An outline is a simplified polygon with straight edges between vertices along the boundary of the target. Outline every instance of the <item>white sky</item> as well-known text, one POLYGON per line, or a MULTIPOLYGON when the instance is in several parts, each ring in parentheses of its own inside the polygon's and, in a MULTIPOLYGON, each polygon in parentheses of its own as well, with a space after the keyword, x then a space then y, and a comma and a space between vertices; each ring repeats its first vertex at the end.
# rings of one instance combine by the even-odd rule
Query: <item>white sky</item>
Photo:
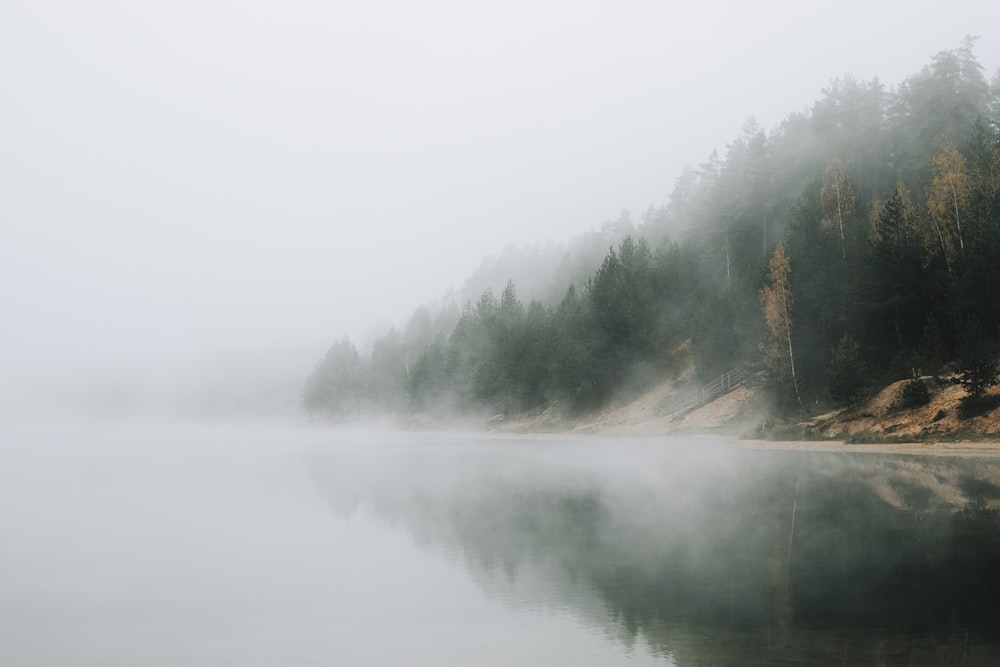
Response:
POLYGON ((484 256, 510 244, 567 240, 630 208, 638 216, 649 203, 663 204, 679 171, 732 139, 752 113, 767 128, 814 101, 831 78, 848 72, 894 85, 923 66, 938 51, 957 47, 965 34, 982 34, 976 53, 991 77, 1000 63, 1000 3, 960 0, 949 2, 575 2, 173 0, 169 2, 5 0, 0 9, 0 372, 10 377, 54 369, 149 368, 230 349, 251 350, 331 342, 345 333, 358 337, 379 319, 402 323, 413 307, 459 285, 484 256))

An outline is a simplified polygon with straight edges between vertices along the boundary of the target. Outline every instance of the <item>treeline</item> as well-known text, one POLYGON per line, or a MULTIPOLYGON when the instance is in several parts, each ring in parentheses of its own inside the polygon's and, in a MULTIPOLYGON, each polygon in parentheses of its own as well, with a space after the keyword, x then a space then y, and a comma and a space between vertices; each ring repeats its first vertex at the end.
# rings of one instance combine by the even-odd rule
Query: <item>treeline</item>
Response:
MULTIPOLYGON (((498 296, 488 287, 475 303, 467 303, 450 334, 439 333, 416 354, 395 330, 377 341, 369 358, 363 358, 346 338, 334 345, 309 379, 305 392, 306 407, 319 412, 348 413, 411 409, 435 412, 476 411, 510 414, 560 401, 573 411, 594 407, 627 383, 640 387, 670 370, 669 343, 695 337, 713 315, 715 298, 699 279, 693 257, 674 245, 664 244, 654 252, 643 239, 628 237, 608 253, 597 271, 580 290, 571 285, 559 303, 549 307, 536 300, 526 305, 518 299, 514 283, 510 281, 498 296)), ((716 357, 740 356, 734 339, 714 342, 716 357)), ((704 356, 702 368, 721 368, 726 362, 704 356)), ((699 351, 709 352, 708 346, 699 345, 699 351)))
POLYGON ((510 414, 558 403, 570 410, 585 410, 601 404, 616 392, 639 387, 678 369, 671 352, 689 339, 699 377, 706 379, 746 360, 768 369, 768 386, 785 406, 850 403, 878 383, 979 363, 989 380, 1000 317, 1000 74, 988 83, 968 37, 959 48, 939 53, 923 69, 890 91, 877 80, 836 79, 809 111, 793 114, 769 133, 751 120, 721 158, 717 155, 679 178, 667 206, 648 210, 633 234, 616 243, 586 280, 568 284, 563 297, 552 303, 519 301, 513 281, 498 296, 489 287, 448 323, 389 332, 363 357, 346 338, 334 345, 305 384, 304 405, 312 412, 334 415, 362 412, 471 411, 510 414))

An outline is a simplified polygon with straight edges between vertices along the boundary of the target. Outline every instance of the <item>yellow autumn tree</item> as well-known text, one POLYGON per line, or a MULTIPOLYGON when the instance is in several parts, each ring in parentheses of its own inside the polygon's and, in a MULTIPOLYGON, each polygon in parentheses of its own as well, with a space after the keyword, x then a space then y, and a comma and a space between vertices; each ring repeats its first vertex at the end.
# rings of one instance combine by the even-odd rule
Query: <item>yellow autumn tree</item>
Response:
POLYGON ((965 247, 962 229, 962 223, 967 213, 972 189, 972 177, 964 156, 952 144, 945 144, 931 162, 932 178, 927 197, 927 205, 933 228, 946 259, 950 266, 952 258, 965 247))
POLYGON ((789 277, 791 272, 791 266, 782 244, 778 244, 769 263, 769 273, 767 283, 760 289, 760 298, 764 312, 768 334, 766 340, 760 345, 765 363, 777 377, 790 379, 798 402, 801 403, 797 383, 792 342, 792 332, 794 323, 792 317, 792 305, 793 301, 789 277))
POLYGON ((831 158, 824 173, 820 197, 821 204, 824 212, 822 223, 825 228, 838 230, 841 244, 842 258, 846 263, 846 250, 845 219, 849 218, 854 213, 856 205, 856 196, 852 188, 847 181, 846 172, 843 163, 835 152, 831 158))

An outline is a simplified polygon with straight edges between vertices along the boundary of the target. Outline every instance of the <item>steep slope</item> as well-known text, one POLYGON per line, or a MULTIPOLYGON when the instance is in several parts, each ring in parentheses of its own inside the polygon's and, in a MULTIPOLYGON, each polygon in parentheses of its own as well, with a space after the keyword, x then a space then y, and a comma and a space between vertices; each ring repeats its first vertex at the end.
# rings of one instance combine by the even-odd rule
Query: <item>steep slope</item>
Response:
POLYGON ((818 438, 876 442, 880 441, 901 442, 912 440, 971 440, 1000 438, 1000 392, 995 388, 987 392, 987 404, 998 406, 974 416, 963 417, 961 406, 967 392, 957 383, 957 375, 943 377, 927 376, 920 378, 928 388, 931 400, 925 405, 907 409, 898 409, 901 394, 907 381, 894 382, 870 399, 853 408, 822 414, 802 424, 805 434, 818 438))

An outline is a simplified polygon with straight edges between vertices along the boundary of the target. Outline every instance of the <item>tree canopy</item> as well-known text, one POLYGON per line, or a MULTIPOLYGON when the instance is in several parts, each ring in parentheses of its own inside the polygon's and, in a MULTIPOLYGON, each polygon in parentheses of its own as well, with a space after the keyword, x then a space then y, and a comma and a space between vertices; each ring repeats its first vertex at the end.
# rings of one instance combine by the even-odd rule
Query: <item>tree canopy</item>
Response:
POLYGON ((724 152, 680 176, 666 206, 649 208, 637 225, 627 213, 567 249, 557 264, 553 248, 521 254, 508 249, 501 260, 485 265, 469 284, 480 286, 449 314, 418 310, 408 327, 390 332, 362 355, 348 340, 337 341, 306 382, 304 406, 317 414, 339 415, 365 410, 515 414, 560 404, 565 410, 586 410, 680 370, 672 352, 688 340, 699 381, 748 361, 765 370, 766 386, 806 404, 847 404, 872 383, 910 378, 915 371, 938 372, 948 363, 965 363, 972 392, 996 378, 991 360, 1000 324, 1000 156, 1000 86, 990 87, 974 54, 975 39, 965 39, 957 49, 940 52, 922 69, 889 91, 877 80, 836 79, 810 109, 792 114, 770 131, 751 119, 724 152), (521 302, 515 270, 528 274, 532 260, 546 269, 525 280, 532 298, 521 302), (502 285, 496 277, 505 266, 512 270, 502 285))

